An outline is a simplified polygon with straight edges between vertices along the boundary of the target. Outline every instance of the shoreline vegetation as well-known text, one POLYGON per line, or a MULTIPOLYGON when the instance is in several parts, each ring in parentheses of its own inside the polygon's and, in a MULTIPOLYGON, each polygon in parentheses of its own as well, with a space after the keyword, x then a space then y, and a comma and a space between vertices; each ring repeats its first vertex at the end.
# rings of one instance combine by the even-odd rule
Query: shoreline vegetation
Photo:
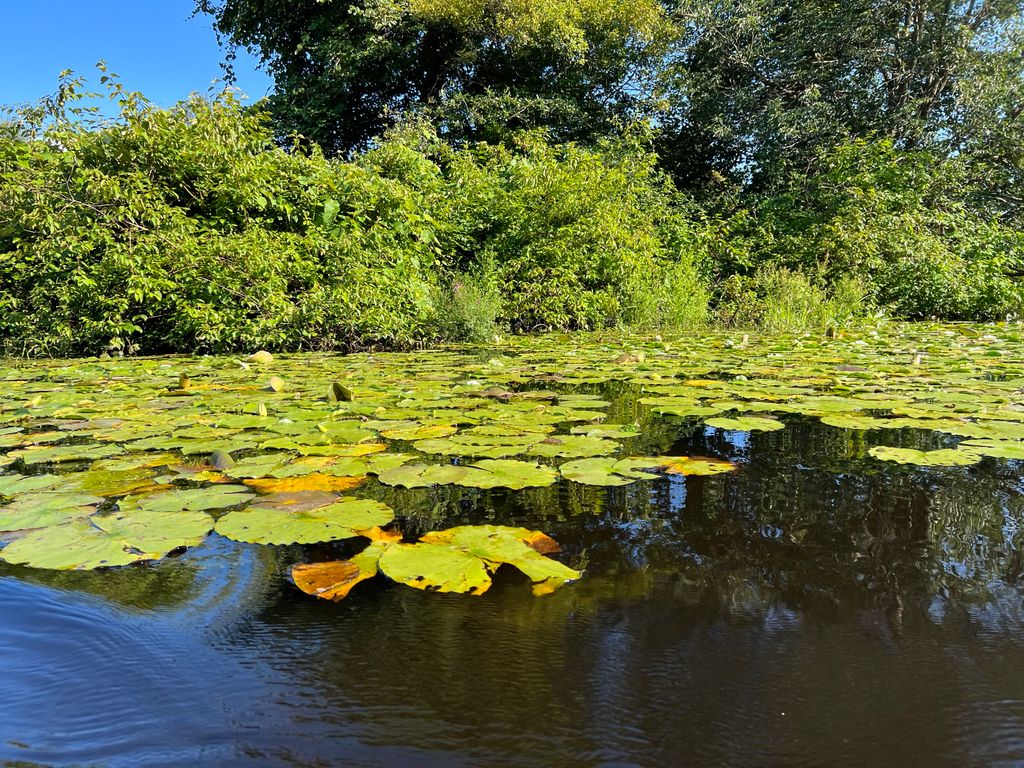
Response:
POLYGON ((1019 200, 1022 43, 1019 6, 931 10, 911 24, 853 5, 829 21, 802 2, 778 19, 752 2, 725 9, 702 4, 545 0, 495 5, 300 3, 286 14, 253 0, 202 1, 196 11, 211 14, 226 44, 256 50, 276 82, 272 96, 247 106, 230 87, 165 108, 154 106, 99 64, 101 93, 90 93, 85 79, 65 71, 55 94, 0 116, 0 353, 18 356, 398 349, 543 331, 741 329, 823 331, 882 319, 1001 320, 1019 317, 1024 301, 1024 227, 1019 200), (406 80, 421 71, 435 72, 436 88, 406 80), (100 117, 97 98, 116 104, 116 117, 100 117), (900 23, 924 35, 910 50, 900 23), (872 58, 879 41, 891 43, 888 58, 872 58), (777 75, 767 84, 754 59, 777 75), (934 25, 949 36, 926 37, 934 25), (805 48, 822 60, 810 67, 805 48))

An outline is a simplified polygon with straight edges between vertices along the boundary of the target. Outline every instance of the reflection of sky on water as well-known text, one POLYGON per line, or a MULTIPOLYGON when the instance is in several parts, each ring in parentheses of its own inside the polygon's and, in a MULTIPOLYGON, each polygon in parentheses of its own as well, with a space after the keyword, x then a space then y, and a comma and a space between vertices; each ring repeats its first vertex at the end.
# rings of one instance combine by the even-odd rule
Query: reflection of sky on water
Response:
POLYGON ((724 440, 733 448, 736 453, 741 453, 745 452, 748 446, 751 433, 731 430, 721 431, 711 427, 707 427, 704 431, 705 437, 714 437, 716 433, 721 434, 724 440))

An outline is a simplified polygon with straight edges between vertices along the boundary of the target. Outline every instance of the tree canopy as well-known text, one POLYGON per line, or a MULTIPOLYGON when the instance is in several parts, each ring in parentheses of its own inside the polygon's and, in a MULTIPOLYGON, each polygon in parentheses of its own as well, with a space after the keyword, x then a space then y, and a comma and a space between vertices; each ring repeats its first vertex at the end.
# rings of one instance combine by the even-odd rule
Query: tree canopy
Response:
MULTIPOLYGON (((676 56, 665 71, 673 97, 675 135, 669 131, 664 145, 670 154, 683 148, 671 146, 681 136, 692 136, 713 169, 741 174, 758 187, 773 186, 790 172, 811 170, 820 149, 853 138, 888 138, 900 149, 933 148, 942 153, 991 155, 993 134, 1022 136, 1018 117, 1024 105, 1024 42, 1020 3, 1015 0, 830 0, 795 0, 791 2, 683 0, 674 16, 683 35, 676 56)), ((687 160, 676 160, 684 176, 706 169, 684 169, 687 160)), ((1008 158, 988 158, 1000 164, 1008 158)))
POLYGON ((786 3, 764 0, 412 0, 197 0, 198 11, 213 14, 219 31, 231 45, 256 49, 277 82, 270 104, 280 133, 298 132, 332 153, 360 151, 394 124, 415 117, 428 118, 448 141, 501 140, 520 129, 544 127, 552 140, 595 142, 639 121, 654 129, 661 162, 684 187, 703 190, 727 182, 769 192, 787 184, 792 174, 814 172, 823 150, 856 139, 888 139, 898 148, 972 160, 976 179, 985 179, 976 202, 1002 217, 1020 216, 1024 94, 1024 16, 1020 0, 795 0, 786 3))
POLYGON ((494 138, 517 129, 545 126, 557 140, 592 139, 615 131, 617 126, 649 113, 648 103, 654 98, 659 62, 663 60, 674 30, 665 11, 653 0, 463 0, 454 3, 441 0, 305 0, 283 3, 273 0, 198 0, 198 10, 215 15, 217 28, 233 45, 254 48, 277 81, 271 105, 281 131, 300 133, 331 152, 346 153, 362 149, 396 121, 414 114, 428 115, 451 140, 494 138))

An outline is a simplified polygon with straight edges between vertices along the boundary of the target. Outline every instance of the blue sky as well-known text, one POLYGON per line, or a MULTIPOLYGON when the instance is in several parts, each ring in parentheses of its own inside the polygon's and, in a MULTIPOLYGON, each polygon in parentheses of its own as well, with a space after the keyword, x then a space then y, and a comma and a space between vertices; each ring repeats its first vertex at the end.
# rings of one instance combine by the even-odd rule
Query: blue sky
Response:
MULTIPOLYGON (((59 71, 69 68, 87 76, 98 87, 94 63, 104 58, 110 71, 118 74, 128 89, 141 91, 154 103, 167 107, 194 91, 206 92, 212 81, 222 77, 223 51, 218 47, 209 16, 190 18, 193 0, 0 0, 0 104, 24 103, 54 91, 59 71)), ((268 93, 271 80, 256 68, 255 59, 241 51, 235 65, 239 87, 254 100, 268 93)))

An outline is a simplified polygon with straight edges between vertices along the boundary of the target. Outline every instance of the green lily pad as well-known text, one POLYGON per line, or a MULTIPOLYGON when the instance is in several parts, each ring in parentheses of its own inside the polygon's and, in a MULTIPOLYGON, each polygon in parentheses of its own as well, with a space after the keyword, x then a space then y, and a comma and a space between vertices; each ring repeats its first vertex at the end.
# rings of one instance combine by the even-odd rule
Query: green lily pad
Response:
POLYGON ((99 497, 78 493, 34 493, 20 496, 12 503, 0 509, 0 531, 6 532, 37 528, 62 524, 77 518, 86 517, 94 512, 103 499, 99 497))
POLYGON ((838 428, 854 430, 866 430, 891 428, 892 419, 882 419, 864 415, 840 413, 832 415, 824 416, 820 418, 821 423, 838 428))
POLYGON ((62 476, 62 491, 68 492, 77 491, 108 497, 123 495, 152 487, 155 483, 153 470, 146 468, 119 471, 97 470, 89 468, 89 470, 62 476))
POLYGON ((222 471, 230 477, 240 479, 266 477, 270 473, 287 465, 292 457, 288 454, 282 453, 272 453, 253 456, 236 461, 234 465, 222 471))
POLYGON ((337 476, 351 476, 378 475, 387 470, 398 467, 412 460, 413 456, 409 454, 379 453, 360 457, 338 457, 317 471, 337 476))
POLYGON ((73 445, 34 447, 8 453, 9 458, 21 460, 27 465, 50 463, 58 463, 110 457, 124 453, 124 449, 117 445, 107 444, 79 444, 73 445))
POLYGON ((930 451, 884 446, 877 446, 869 449, 868 454, 879 460, 894 462, 900 464, 912 464, 920 466, 962 466, 974 464, 980 461, 983 456, 979 453, 968 450, 954 449, 942 449, 930 451))
POLYGON ((786 424, 775 419, 763 417, 745 415, 733 418, 719 417, 708 419, 704 422, 706 426, 733 431, 774 431, 784 429, 786 424))
POLYGON ((544 439, 544 435, 536 434, 529 436, 495 436, 462 434, 445 439, 422 440, 412 443, 415 449, 424 453, 442 455, 499 458, 522 454, 531 446, 544 439))
POLYGON ((73 519, 65 523, 27 532, 0 551, 0 557, 7 562, 49 569, 88 569, 125 565, 139 561, 160 559, 175 549, 200 544, 213 527, 213 519, 201 512, 179 512, 171 513, 132 509, 109 514, 73 519))
POLYGON ((589 424, 585 425, 578 425, 571 428, 570 432, 574 434, 581 434, 598 438, 621 439, 638 437, 642 434, 640 428, 634 424, 589 424))
POLYGON ((137 503, 140 509, 155 512, 174 512, 183 510, 200 511, 222 509, 245 503, 255 498, 246 486, 238 485, 216 485, 207 487, 188 489, 176 489, 128 499, 128 503, 137 503))
POLYGON ((326 505, 300 511, 255 505, 246 509, 229 512, 217 521, 215 532, 235 541, 259 544, 315 543, 359 536, 369 529, 389 524, 394 516, 392 509, 383 503, 364 499, 342 499, 326 505))
POLYGON ((714 475, 734 471, 737 467, 730 462, 712 458, 679 456, 673 457, 663 456, 661 457, 633 457, 624 459, 602 458, 586 459, 564 463, 560 468, 562 476, 572 481, 587 485, 608 486, 622 486, 641 480, 652 480, 658 478, 654 471, 659 470, 669 474, 677 474, 691 476, 714 475))
POLYGON ((0 496, 14 496, 31 491, 49 488, 64 482, 60 476, 50 474, 27 476, 15 474, 11 475, 0 476, 0 496))
POLYGON ((600 456, 614 453, 620 450, 620 445, 612 440, 584 435, 550 435, 543 440, 530 446, 527 452, 528 455, 552 458, 557 457, 570 458, 600 456))
POLYGON ((376 432, 367 429, 357 421, 330 421, 320 423, 316 429, 323 435, 327 436, 331 442, 353 444, 376 438, 376 432))
POLYGON ((968 452, 996 458, 1019 460, 1024 460, 1024 442, 996 440, 973 440, 960 443, 957 449, 968 452))
POLYGON ((458 427, 450 425, 418 425, 420 426, 396 429, 387 429, 380 432, 381 436, 387 439, 413 441, 443 438, 454 434, 458 431, 458 427))
POLYGON ((412 587, 429 591, 466 593, 480 595, 487 591, 491 584, 491 574, 502 564, 509 564, 519 569, 531 579, 535 594, 546 594, 581 576, 579 572, 545 556, 537 548, 545 552, 557 551, 557 544, 539 532, 501 526, 482 525, 461 527, 425 534, 417 544, 398 544, 385 548, 379 559, 379 568, 389 578, 412 587))
POLYGON ((467 471, 465 466, 414 464, 406 464, 401 466, 383 471, 378 475, 378 480, 385 485, 399 486, 409 488, 416 488, 452 484, 466 476, 467 471))
POLYGON ((484 561, 472 553, 461 549, 419 543, 415 544, 397 544, 384 550, 379 560, 379 567, 389 578, 409 586, 430 591, 481 594, 491 586, 490 574, 484 561))
POLYGON ((517 490, 529 487, 543 487, 554 483, 559 476, 555 470, 532 462, 502 459, 480 461, 468 466, 465 475, 455 480, 454 484, 461 486, 485 489, 501 487, 517 490))
POLYGON ((638 471, 643 468, 655 468, 664 463, 659 459, 630 458, 620 459, 602 457, 582 459, 565 463, 559 469, 564 478, 586 485, 607 486, 619 486, 631 484, 639 480, 653 480, 658 478, 656 474, 638 471))

